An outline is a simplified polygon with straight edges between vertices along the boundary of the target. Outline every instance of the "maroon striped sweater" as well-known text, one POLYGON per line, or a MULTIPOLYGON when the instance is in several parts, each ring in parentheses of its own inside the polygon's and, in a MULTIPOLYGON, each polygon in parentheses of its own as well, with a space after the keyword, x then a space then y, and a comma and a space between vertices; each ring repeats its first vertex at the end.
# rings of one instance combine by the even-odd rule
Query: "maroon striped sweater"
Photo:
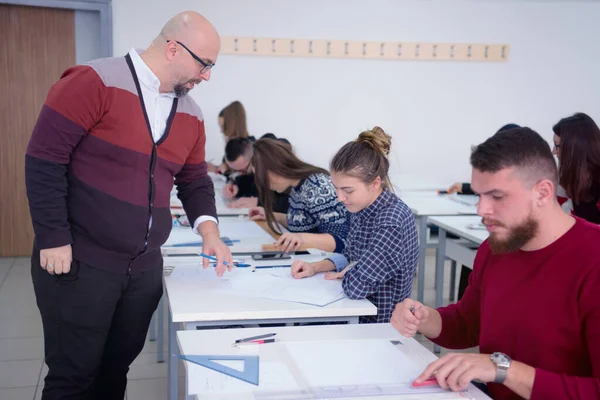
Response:
POLYGON ((71 67, 51 88, 41 111, 26 152, 26 176, 27 192, 36 241, 40 250, 72 244, 74 259, 98 268, 125 274, 145 270, 161 264, 160 246, 166 241, 171 229, 170 192, 174 183, 189 219, 193 221, 202 215, 216 216, 213 185, 207 174, 205 159, 205 134, 203 118, 200 109, 188 95, 174 101, 163 137, 154 144, 137 77, 130 57, 100 59, 86 65, 71 67))

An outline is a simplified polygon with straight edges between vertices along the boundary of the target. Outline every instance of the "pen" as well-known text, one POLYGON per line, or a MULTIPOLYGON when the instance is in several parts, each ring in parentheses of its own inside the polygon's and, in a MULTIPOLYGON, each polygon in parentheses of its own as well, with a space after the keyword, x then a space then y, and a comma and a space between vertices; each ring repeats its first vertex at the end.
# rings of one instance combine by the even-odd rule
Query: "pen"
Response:
MULTIPOLYGON (((216 262, 217 260, 217 258, 213 256, 210 256, 203 253, 199 253, 200 256, 216 262)), ((235 264, 234 262, 234 266, 241 267, 248 267, 252 266, 249 264, 239 263, 235 264)), ((225 261, 223 261, 224 265, 229 266, 229 263, 225 261)))
POLYGON ((411 305, 409 309, 412 314, 414 315, 415 311, 415 309, 414 305, 411 305))
POLYGON ((245 338, 235 340, 234 344, 231 346, 236 346, 236 345, 241 343, 254 341, 258 340, 271 338, 276 335, 278 334, 276 333, 268 333, 270 334, 266 334, 245 338))
POLYGON ((262 266, 256 266, 253 268, 257 269, 261 269, 278 268, 291 268, 291 265, 266 265, 262 266))
POLYGON ((262 344, 273 343, 277 341, 274 339, 266 339, 264 340, 259 340, 243 342, 237 343, 236 346, 243 345, 255 344, 257 345, 262 344))

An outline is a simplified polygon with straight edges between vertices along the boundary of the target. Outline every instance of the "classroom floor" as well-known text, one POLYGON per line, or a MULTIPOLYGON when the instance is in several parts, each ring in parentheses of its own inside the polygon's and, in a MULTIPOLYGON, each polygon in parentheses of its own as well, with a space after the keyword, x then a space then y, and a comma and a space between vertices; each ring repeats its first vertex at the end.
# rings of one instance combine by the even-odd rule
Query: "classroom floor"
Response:
MULTIPOLYGON (((43 386, 43 379, 47 371, 43 358, 43 336, 41 320, 35 301, 30 272, 30 262, 28 258, 0 258, 0 400, 41 400, 41 390, 43 386)), ((143 350, 132 366, 128 375, 127 400, 165 400, 167 392, 167 363, 156 364, 157 348, 156 342, 147 341, 143 350)), ((435 297, 434 284, 434 255, 428 254, 427 259, 426 288, 425 297, 426 304, 433 305, 435 297)), ((433 350, 433 343, 420 335, 416 338, 429 349, 433 350)), ((445 301, 448 302, 449 280, 446 278, 445 301)), ((183 399, 183 378, 180 376, 180 398, 183 399)), ((412 294, 416 297, 416 278, 412 294)))

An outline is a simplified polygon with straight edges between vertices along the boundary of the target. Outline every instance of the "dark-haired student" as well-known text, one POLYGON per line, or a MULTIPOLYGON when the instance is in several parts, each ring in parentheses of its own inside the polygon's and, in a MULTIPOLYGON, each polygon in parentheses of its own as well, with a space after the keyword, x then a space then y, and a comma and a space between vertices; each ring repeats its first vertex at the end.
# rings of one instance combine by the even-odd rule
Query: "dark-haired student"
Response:
POLYGON ((369 299, 377 308, 377 316, 360 318, 361 323, 388 323, 395 305, 411 295, 412 283, 418 260, 418 239, 414 217, 407 205, 391 191, 391 186, 388 175, 389 165, 388 156, 391 145, 391 137, 378 127, 362 132, 356 140, 346 144, 333 158, 330 167, 332 179, 340 199, 349 210, 350 229, 344 251, 325 260, 313 263, 295 261, 292 266, 292 273, 295 278, 305 278, 320 272, 327 272, 325 279, 343 279, 342 286, 345 293, 351 299, 369 299))
MULTIPOLYGON (((223 189, 223 196, 227 199, 231 199, 230 207, 235 208, 252 208, 258 206, 258 189, 255 184, 254 179, 254 174, 252 168, 253 146, 253 140, 246 138, 233 138, 227 144, 225 150, 225 155, 226 161, 230 169, 234 171, 235 177, 231 183, 227 183, 223 189)), ((286 213, 288 209, 288 203, 289 197, 287 193, 282 193, 274 192, 274 201, 273 208, 274 212, 282 213, 286 213)), ((267 134, 262 137, 269 135, 282 143, 289 144, 287 140, 281 138, 277 138, 272 134, 267 134)))
MULTIPOLYGON (((254 141, 254 137, 249 135, 247 127, 246 112, 243 104, 239 101, 234 101, 221 110, 218 116, 218 122, 220 130, 224 137, 226 143, 230 140, 236 138, 249 138, 254 141)), ((221 173, 227 177, 231 172, 227 166, 224 158, 220 166, 207 162, 208 172, 221 173)))
POLYGON ((583 113, 577 113, 572 116, 562 119, 553 127, 554 135, 554 147, 553 152, 559 160, 559 181, 560 187, 558 192, 559 200, 564 210, 569 213, 593 223, 600 224, 600 130, 592 118, 583 113))
POLYGON ((255 174, 255 183, 258 189, 260 202, 263 206, 252 209, 249 216, 254 220, 266 220, 270 228, 277 233, 282 233, 281 226, 290 231, 283 233, 276 243, 285 251, 295 250, 303 246, 333 252, 340 252, 344 249, 348 228, 347 210, 345 206, 339 202, 328 171, 300 160, 294 153, 290 145, 278 140, 267 138, 261 138, 253 144, 252 166, 255 174), (286 214, 273 211, 274 192, 289 193, 289 207, 286 214))
POLYGON ((397 306, 392 316, 392 325, 404 336, 414 336, 417 330, 439 345, 451 349, 461 349, 479 346, 480 354, 450 353, 429 365, 416 381, 434 378, 442 388, 461 391, 474 379, 486 383, 491 397, 498 400, 527 399, 598 399, 600 395, 600 280, 600 227, 563 212, 556 198, 557 167, 549 145, 541 136, 528 128, 520 128, 493 136, 475 148, 471 156, 473 189, 480 195, 478 212, 491 235, 478 249, 468 287, 459 303, 436 309, 408 299, 397 306))

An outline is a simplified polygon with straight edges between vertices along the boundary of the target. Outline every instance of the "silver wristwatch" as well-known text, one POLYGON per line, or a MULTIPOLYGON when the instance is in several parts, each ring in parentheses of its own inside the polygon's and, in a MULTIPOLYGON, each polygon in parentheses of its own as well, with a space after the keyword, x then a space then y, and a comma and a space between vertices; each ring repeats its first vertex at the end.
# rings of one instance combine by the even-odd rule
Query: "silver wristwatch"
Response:
POLYGON ((507 377, 507 371, 511 364, 511 359, 507 354, 496 352, 490 355, 490 359, 496 366, 496 376, 493 382, 503 384, 507 377))

